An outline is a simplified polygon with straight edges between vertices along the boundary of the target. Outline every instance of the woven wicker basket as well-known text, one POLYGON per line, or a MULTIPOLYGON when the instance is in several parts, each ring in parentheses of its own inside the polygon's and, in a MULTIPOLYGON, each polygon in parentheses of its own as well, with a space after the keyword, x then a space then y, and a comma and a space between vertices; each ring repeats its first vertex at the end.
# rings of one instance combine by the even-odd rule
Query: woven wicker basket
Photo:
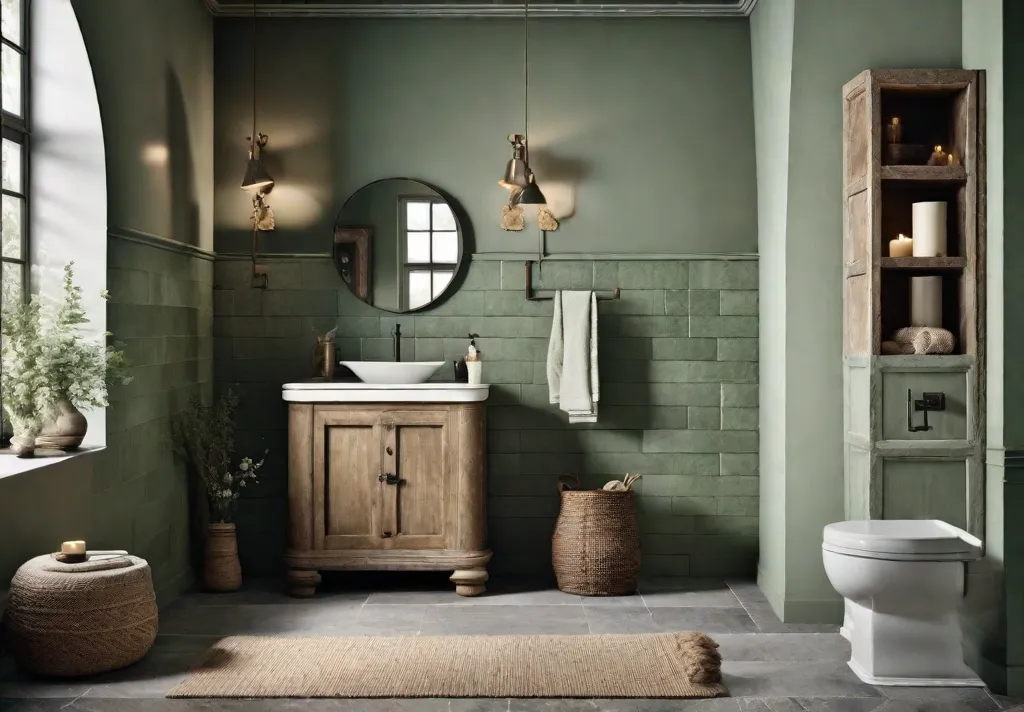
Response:
POLYGON ((637 590, 637 579, 641 564, 641 548, 632 491, 580 490, 569 489, 560 481, 561 506, 552 541, 552 557, 558 588, 567 593, 590 596, 630 595, 637 590))

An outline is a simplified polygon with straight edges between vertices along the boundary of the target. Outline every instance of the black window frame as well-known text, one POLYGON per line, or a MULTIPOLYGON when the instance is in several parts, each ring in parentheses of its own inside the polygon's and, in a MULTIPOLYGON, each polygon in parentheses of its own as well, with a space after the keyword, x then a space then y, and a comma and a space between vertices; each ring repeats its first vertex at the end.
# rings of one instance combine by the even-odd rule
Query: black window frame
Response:
MULTIPOLYGON (((5 256, 0 253, 0 280, 12 264, 20 269, 21 297, 25 298, 29 291, 30 199, 31 108, 32 100, 30 63, 31 53, 31 0, 20 0, 20 45, 0 33, 0 45, 20 55, 21 91, 21 116, 9 112, 2 104, 2 96, 0 96, 0 117, 2 124, 2 139, 19 144, 21 148, 21 191, 17 192, 0 186, 2 194, 22 201, 21 210, 21 252, 18 258, 5 256)), ((0 401, 0 447, 9 446, 9 437, 6 433, 6 414, 0 401)), ((0 324, 3 317, 2 305, 0 305, 0 324)), ((2 229, 2 212, 0 212, 0 229, 2 229)))

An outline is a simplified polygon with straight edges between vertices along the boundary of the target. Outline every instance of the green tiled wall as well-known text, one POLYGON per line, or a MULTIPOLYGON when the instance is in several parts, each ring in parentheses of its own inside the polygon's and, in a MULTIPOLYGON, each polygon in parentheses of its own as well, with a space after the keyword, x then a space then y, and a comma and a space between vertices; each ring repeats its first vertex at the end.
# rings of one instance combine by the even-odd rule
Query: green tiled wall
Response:
POLYGON ((132 365, 133 382, 113 388, 107 413, 108 445, 104 463, 96 465, 93 485, 99 498, 118 502, 130 523, 130 542, 120 544, 152 563, 156 588, 175 596, 190 580, 187 480, 182 464, 173 455, 169 422, 194 393, 208 397, 212 392, 213 358, 212 327, 213 261, 194 252, 180 252, 110 236, 108 252, 108 289, 112 295, 108 308, 108 328, 123 345, 132 365))
MULTIPOLYGON (((601 407, 598 425, 569 426, 564 415, 548 403, 545 367, 552 303, 524 300, 525 271, 522 262, 472 261, 458 291, 439 307, 411 316, 390 315, 363 304, 347 293, 328 258, 284 258, 270 261, 269 290, 249 289, 250 262, 220 258, 215 265, 214 289, 215 379, 219 387, 234 384, 243 399, 238 445, 253 453, 270 448, 264 479, 244 502, 239 518, 243 566, 251 573, 278 572, 285 543, 286 509, 286 409, 279 396, 282 383, 309 378, 314 332, 339 326, 338 359, 391 359, 393 325, 402 323, 404 359, 451 361, 465 353, 468 332, 477 333, 484 358, 484 380, 492 384, 488 413, 489 539, 494 552, 493 572, 550 574, 550 537, 558 506, 555 482, 558 474, 577 473, 592 487, 628 472, 643 473, 638 498, 646 574, 717 576, 754 573, 757 551, 758 510, 757 413, 757 265, 755 261, 548 262, 534 272, 535 289, 622 289, 621 300, 600 302, 601 407)), ((445 366, 436 378, 450 381, 452 368, 445 366)))

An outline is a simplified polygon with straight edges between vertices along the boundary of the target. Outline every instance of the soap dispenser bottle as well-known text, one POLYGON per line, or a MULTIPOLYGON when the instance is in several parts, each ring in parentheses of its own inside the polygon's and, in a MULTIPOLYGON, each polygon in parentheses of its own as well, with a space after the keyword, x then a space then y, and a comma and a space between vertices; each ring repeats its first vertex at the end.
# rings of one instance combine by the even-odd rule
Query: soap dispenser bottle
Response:
POLYGON ((480 385, 482 382, 482 353, 476 348, 475 339, 477 335, 471 333, 467 356, 465 358, 465 364, 467 372, 467 380, 470 385, 480 385))

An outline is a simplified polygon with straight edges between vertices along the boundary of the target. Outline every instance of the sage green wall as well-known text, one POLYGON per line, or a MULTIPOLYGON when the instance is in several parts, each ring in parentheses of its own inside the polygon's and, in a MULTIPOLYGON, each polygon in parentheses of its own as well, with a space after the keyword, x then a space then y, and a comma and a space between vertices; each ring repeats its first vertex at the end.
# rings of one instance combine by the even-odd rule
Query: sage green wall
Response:
MULTIPOLYGON (((754 252, 756 229, 753 126, 748 23, 743 19, 660 18, 652 19, 548 19, 531 22, 530 134, 533 144, 531 159, 543 188, 555 210, 575 206, 575 214, 547 237, 550 251, 560 253, 691 253, 754 252)), ((344 199, 366 182, 385 177, 419 178, 453 195, 469 215, 476 238, 472 252, 530 252, 536 249, 536 233, 506 233, 499 229, 500 208, 509 195, 496 184, 511 153, 505 135, 523 129, 522 22, 509 20, 267 20, 259 21, 259 128, 271 137, 263 158, 278 182, 269 198, 277 217, 277 231, 260 237, 264 252, 328 252, 335 217, 344 199)), ((239 187, 251 121, 250 21, 216 20, 216 243, 218 252, 247 252, 249 202, 239 187)))
MULTIPOLYGON (((784 374, 786 355, 786 239, 790 126, 790 99, 792 79, 794 0, 761 1, 750 17, 758 193, 758 249, 760 264, 760 366, 762 373, 784 374)), ((758 583, 777 610, 785 590, 786 521, 789 514, 786 507, 786 382, 784 378, 762 378, 760 382, 760 525, 758 583)))
MULTIPOLYGON (((786 180, 785 230, 771 229, 758 235, 762 251, 784 254, 786 279, 761 281, 765 327, 784 330, 785 352, 767 360, 760 381, 777 383, 784 392, 784 405, 774 404, 784 418, 782 455, 764 463, 765 488, 784 482, 785 497, 770 500, 784 510, 763 509, 762 579, 783 585, 783 591, 769 591, 774 609, 786 621, 838 620, 841 604, 824 573, 820 552, 822 526, 843 519, 842 417, 842 85, 864 69, 875 67, 959 67, 961 63, 961 9, 959 0, 858 0, 796 0, 794 5, 789 107, 789 147, 785 170, 759 173, 759 190, 775 190, 770 183, 786 180), (785 539, 768 523, 784 518, 785 539), (927 32, 907 33, 905 27, 927 26, 927 32), (782 572, 764 569, 782 564, 782 572)), ((762 204, 761 227, 780 209, 762 204)), ((755 23, 766 22, 771 8, 755 8, 755 23)), ((771 113, 762 117, 759 104, 757 121, 772 121, 771 113)), ((787 39, 785 33, 778 39, 784 53, 787 39)), ((760 146, 759 157, 770 149, 760 146)))
MULTIPOLYGON (((108 308, 107 327, 122 341, 132 362, 133 383, 113 390, 107 414, 107 449, 0 480, 0 501, 5 503, 5 516, 0 518, 0 589, 20 563, 68 538, 84 538, 96 548, 126 548, 150 561, 160 600, 172 599, 191 582, 185 474, 170 447, 169 422, 190 393, 208 393, 212 387, 212 256, 180 244, 211 244, 212 109, 212 22, 200 0, 86 0, 73 3, 92 62, 105 137, 109 201, 107 285, 112 295, 108 308)), ((33 235, 44 248, 46 234, 33 235)))

